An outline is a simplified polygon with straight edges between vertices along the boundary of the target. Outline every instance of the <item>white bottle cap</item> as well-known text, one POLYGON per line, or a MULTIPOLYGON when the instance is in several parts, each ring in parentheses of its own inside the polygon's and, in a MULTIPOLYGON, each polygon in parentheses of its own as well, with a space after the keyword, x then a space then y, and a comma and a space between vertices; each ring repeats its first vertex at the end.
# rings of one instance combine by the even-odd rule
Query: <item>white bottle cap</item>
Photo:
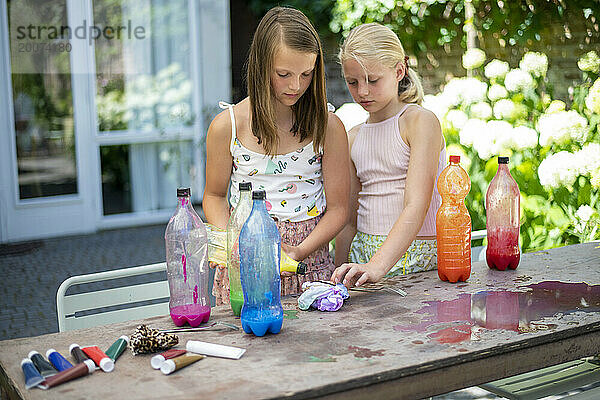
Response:
POLYGON ((126 335, 121 335, 123 336, 119 337, 119 339, 123 339, 124 340, 129 344, 129 337, 126 335))
POLYGON ((54 352, 56 352, 56 350, 51 348, 47 350, 46 354, 46 358, 49 358, 49 355, 54 352))
POLYGON ((27 357, 31 358, 32 357, 36 354, 41 354, 37 352, 38 351, 32 350, 28 353, 30 354, 27 354, 27 357))
POLYGON ((111 372, 114 368, 114 363, 110 358, 106 357, 106 358, 101 359, 99 367, 105 372, 111 372))
POLYGON ((86 365, 88 368, 88 373, 90 374, 94 372, 96 368, 95 364, 92 360, 88 359, 83 361, 86 365))
POLYGON ((164 361, 161 366, 160 369, 163 374, 169 374, 176 370, 174 369, 176 368, 175 364, 171 359, 164 361))
POLYGON ((32 361, 28 358, 24 358, 23 360, 22 358, 21 365, 22 366, 27 363, 31 363, 32 365, 32 361))
POLYGON ((165 361, 166 360, 165 357, 159 354, 152 357, 151 362, 151 366, 155 369, 160 369, 162 365, 165 361))
POLYGON ((69 349, 69 353, 71 353, 73 349, 73 348, 77 347, 81 347, 78 344, 74 343, 70 345, 69 349))

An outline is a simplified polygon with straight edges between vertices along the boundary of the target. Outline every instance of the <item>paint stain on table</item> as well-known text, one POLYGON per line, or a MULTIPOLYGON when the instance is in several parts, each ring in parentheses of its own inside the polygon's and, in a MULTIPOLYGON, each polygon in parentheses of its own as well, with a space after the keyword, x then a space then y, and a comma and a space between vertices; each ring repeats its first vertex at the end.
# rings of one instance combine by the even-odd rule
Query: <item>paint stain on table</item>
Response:
POLYGON ((374 356, 383 356, 385 351, 386 350, 380 349, 382 350, 374 350, 374 351, 367 348, 364 348, 356 346, 348 346, 348 350, 350 350, 350 352, 354 353, 354 357, 359 358, 370 358, 374 356))

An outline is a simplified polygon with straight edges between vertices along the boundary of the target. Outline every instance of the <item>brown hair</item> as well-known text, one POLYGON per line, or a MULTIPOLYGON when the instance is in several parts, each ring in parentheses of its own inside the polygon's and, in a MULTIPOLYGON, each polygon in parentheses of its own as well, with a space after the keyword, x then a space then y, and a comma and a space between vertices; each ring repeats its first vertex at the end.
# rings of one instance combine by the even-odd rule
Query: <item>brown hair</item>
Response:
POLYGON ((267 153, 272 156, 277 154, 278 140, 275 112, 272 90, 270 83, 271 76, 274 66, 274 56, 278 48, 283 44, 294 50, 317 55, 312 80, 307 90, 292 107, 294 119, 292 129, 294 136, 299 135, 299 143, 312 135, 314 151, 319 152, 323 147, 327 126, 328 114, 327 110, 323 54, 321 42, 315 29, 308 19, 301 11, 287 7, 275 7, 268 11, 261 20, 254 35, 250 49, 247 67, 247 86, 250 102, 252 122, 251 129, 267 153))
POLYGON ((421 104, 424 94, 420 79, 416 71, 409 67, 404 49, 397 35, 390 29, 377 23, 371 23, 358 26, 352 29, 350 33, 340 48, 338 56, 339 62, 342 63, 350 58, 354 59, 364 68, 363 61, 372 61, 379 62, 388 67, 394 68, 400 61, 406 68, 406 73, 404 77, 398 84, 398 94, 399 100, 408 103, 414 103, 421 104))

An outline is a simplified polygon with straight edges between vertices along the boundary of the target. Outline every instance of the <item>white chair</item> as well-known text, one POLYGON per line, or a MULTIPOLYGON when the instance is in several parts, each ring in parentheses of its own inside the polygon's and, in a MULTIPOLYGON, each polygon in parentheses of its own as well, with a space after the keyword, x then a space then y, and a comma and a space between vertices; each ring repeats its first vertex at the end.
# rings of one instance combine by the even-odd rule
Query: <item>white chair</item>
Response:
POLYGON ((104 290, 89 291, 77 294, 67 295, 67 291, 71 286, 149 274, 159 272, 166 272, 166 262, 70 277, 59 286, 56 297, 58 323, 60 332, 91 327, 100 325, 169 314, 169 289, 166 277, 159 281, 118 287, 104 290))
MULTIPOLYGON (((471 262, 483 261, 487 260, 486 259, 486 250, 487 246, 477 246, 471 248, 471 262)), ((471 236, 471 241, 483 239, 487 236, 487 232, 484 228, 484 230, 472 231, 471 236)))

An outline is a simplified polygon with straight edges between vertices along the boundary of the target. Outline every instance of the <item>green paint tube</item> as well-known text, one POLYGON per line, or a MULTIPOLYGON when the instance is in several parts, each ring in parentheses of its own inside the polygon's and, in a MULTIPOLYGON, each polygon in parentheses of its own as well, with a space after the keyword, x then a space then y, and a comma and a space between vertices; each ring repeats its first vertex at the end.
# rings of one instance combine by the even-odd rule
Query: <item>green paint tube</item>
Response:
POLYGON ((108 357, 114 361, 121 355, 127 346, 129 341, 129 340, 128 336, 124 335, 117 340, 113 343, 105 353, 108 357))

